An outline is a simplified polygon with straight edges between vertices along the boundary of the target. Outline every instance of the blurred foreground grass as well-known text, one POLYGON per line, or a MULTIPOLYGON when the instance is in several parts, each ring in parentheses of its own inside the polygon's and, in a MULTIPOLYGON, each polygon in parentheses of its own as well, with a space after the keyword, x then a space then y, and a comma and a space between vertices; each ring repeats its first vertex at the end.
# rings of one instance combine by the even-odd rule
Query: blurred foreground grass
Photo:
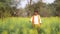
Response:
MULTIPOLYGON (((8 17, 10 18, 6 18, 2 19, 4 20, 0 19, 0 34, 38 34, 36 29, 35 31, 32 27, 31 22, 28 21, 31 19, 27 18, 17 17, 8 17)), ((58 17, 42 17, 42 23, 40 29, 40 34, 60 34, 60 18, 58 17)))

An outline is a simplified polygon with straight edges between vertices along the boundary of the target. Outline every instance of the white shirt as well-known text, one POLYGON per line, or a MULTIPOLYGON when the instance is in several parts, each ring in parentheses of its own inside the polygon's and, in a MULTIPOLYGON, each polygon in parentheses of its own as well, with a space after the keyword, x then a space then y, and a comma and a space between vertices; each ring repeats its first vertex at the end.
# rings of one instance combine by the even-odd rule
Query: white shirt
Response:
MULTIPOLYGON (((38 15, 37 15, 35 16, 34 17, 34 24, 38 24, 38 15)), ((41 20, 40 18, 40 23, 42 23, 41 20)), ((31 17, 31 21, 32 23, 32 19, 31 17)))

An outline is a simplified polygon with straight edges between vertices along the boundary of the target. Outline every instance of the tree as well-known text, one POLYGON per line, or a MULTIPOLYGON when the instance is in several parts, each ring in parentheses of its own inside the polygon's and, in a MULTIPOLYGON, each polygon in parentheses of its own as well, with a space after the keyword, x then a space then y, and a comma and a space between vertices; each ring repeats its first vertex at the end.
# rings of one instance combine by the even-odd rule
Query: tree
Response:
POLYGON ((54 4, 54 5, 56 9, 56 14, 55 12, 56 16, 60 16, 60 0, 56 0, 54 4))
MULTIPOLYGON (((43 16, 57 16, 57 12, 59 13, 57 10, 56 12, 57 6, 56 8, 54 3, 50 4, 48 4, 44 3, 40 1, 38 2, 33 4, 29 6, 26 6, 26 8, 30 10, 30 14, 33 15, 33 11, 36 10, 38 10, 40 15, 43 16)), ((58 3, 58 5, 59 5, 59 4, 58 3)))
POLYGON ((11 16, 11 13, 16 9, 14 8, 13 8, 10 6, 11 2, 11 0, 0 0, 0 18, 11 16))

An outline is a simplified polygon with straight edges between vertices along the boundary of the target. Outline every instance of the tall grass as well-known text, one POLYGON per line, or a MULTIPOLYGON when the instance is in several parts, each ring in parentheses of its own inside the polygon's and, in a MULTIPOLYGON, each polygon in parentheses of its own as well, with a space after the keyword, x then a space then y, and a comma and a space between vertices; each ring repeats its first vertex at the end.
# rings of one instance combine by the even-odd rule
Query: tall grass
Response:
MULTIPOLYGON (((8 17, 10 18, 6 18, 2 19, 4 20, 0 19, 0 34, 38 34, 37 30, 35 30, 33 29, 30 21, 29 22, 30 18, 26 18, 16 17, 8 17)), ((59 22, 60 18, 58 17, 46 17, 44 18, 43 16, 42 21, 42 23, 40 27, 40 34, 60 34, 60 20, 59 22)))

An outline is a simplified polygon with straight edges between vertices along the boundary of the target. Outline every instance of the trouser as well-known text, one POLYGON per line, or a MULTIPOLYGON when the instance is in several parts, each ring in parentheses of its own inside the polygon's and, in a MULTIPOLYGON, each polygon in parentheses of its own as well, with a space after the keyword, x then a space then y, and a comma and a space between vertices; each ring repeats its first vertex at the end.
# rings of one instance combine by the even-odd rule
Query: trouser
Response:
POLYGON ((33 27, 36 31, 37 29, 38 34, 40 34, 40 26, 38 24, 34 24, 34 27, 33 27))

